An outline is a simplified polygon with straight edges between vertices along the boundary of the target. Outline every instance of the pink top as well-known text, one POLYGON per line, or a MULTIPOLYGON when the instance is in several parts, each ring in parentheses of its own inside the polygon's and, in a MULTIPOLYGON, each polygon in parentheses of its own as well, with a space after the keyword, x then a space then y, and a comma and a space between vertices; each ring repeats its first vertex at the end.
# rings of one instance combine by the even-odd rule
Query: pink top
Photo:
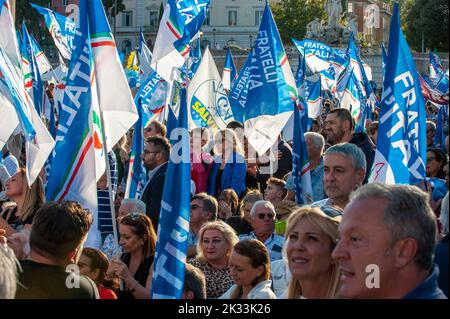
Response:
POLYGON ((191 177, 195 184, 196 188, 196 193, 206 192, 207 188, 208 178, 212 168, 213 157, 209 153, 203 152, 200 154, 194 154, 196 153, 191 154, 191 177))

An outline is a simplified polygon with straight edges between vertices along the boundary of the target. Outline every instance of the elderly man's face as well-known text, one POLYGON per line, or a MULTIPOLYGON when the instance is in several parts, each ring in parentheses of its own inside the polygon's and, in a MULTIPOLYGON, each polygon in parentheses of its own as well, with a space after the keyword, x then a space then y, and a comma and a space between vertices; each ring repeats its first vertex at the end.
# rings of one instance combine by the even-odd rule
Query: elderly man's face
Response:
POLYGON ((393 285, 398 284, 395 271, 395 254, 390 245, 390 234, 386 226, 383 221, 383 212, 388 204, 385 200, 375 199, 365 199, 350 202, 345 208, 342 221, 339 227, 340 239, 332 254, 332 258, 338 262, 341 270, 341 285, 340 296, 344 298, 383 298, 393 285), (370 288, 371 279, 367 276, 375 274, 372 267, 378 267, 379 271, 379 288, 370 288))
POLYGON ((265 207, 262 205, 258 205, 255 210, 255 214, 251 218, 251 224, 256 233, 272 233, 275 228, 275 215, 273 211, 269 208, 265 207))
POLYGON ((364 179, 365 173, 363 169, 355 170, 351 158, 340 154, 329 154, 324 157, 324 190, 328 197, 334 201, 347 200, 350 193, 360 185, 361 185, 364 179))

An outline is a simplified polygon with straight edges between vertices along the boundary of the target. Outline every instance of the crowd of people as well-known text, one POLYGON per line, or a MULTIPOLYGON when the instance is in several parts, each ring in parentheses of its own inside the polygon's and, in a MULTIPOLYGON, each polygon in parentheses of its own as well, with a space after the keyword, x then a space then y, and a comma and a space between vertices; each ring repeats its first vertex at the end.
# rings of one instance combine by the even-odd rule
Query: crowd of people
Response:
MULTIPOLYGON (((366 120, 366 133, 355 133, 355 120, 347 109, 331 107, 324 115, 313 121, 311 129, 304 135, 310 163, 313 202, 302 205, 296 202, 291 145, 280 136, 264 156, 258 156, 243 134, 243 124, 234 121, 211 137, 205 128, 197 128, 190 131, 191 173, 191 190, 172 190, 191 193, 188 245, 183 298, 258 299, 407 298, 448 298, 449 246, 448 165, 449 143, 448 136, 444 146, 433 143, 437 128, 431 113, 427 122, 427 180, 419 185, 385 185, 367 182, 374 159, 379 122, 366 120)), ((83 247, 92 223, 92 214, 74 201, 45 202, 45 171, 29 188, 20 145, 12 138, 2 150, 1 172, 0 253, 0 298, 65 298, 150 299, 160 211, 171 148, 164 123, 152 120, 144 130, 145 145, 141 159, 147 171, 147 180, 139 199, 123 198, 131 152, 132 129, 109 154, 111 180, 102 177, 98 182, 99 226, 102 236, 102 247, 83 247), (108 182, 113 186, 114 202, 109 203, 108 182), (116 242, 112 233, 116 224, 120 240, 116 242)))

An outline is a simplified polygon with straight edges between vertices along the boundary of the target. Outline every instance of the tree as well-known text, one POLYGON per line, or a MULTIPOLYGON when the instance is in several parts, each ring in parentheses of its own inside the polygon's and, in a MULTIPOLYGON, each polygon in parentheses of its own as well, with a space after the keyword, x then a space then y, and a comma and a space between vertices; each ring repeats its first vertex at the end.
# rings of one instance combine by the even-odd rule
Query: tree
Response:
POLYGON ((290 43, 291 39, 294 38, 299 40, 303 39, 306 33, 306 25, 316 18, 322 19, 325 18, 324 5, 325 0, 282 0, 279 2, 270 4, 282 41, 286 44, 290 43))
POLYGON ((424 41, 425 49, 444 51, 449 51, 448 29, 449 5, 447 0, 415 0, 407 14, 405 24, 406 27, 405 32, 408 43, 413 50, 421 51, 422 47, 422 40, 424 41))
MULTIPOLYGON (((29 33, 33 34, 38 41, 42 44, 46 44, 51 43, 51 39, 47 36, 48 32, 43 17, 35 9, 31 7, 28 0, 15 0, 16 4, 15 21, 16 29, 21 31, 22 25, 23 20, 27 27, 29 33)), ((49 0, 36 0, 32 2, 47 8, 49 0)))

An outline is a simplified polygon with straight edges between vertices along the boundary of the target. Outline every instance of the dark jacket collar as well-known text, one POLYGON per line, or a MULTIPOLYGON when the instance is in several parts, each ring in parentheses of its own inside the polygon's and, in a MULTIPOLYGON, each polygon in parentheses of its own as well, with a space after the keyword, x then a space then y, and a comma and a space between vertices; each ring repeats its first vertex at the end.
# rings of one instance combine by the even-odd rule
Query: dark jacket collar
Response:
POLYGON ((437 280, 439 275, 439 270, 436 264, 433 264, 432 270, 430 275, 420 284, 406 295, 403 299, 447 299, 447 298, 437 284, 437 280))

